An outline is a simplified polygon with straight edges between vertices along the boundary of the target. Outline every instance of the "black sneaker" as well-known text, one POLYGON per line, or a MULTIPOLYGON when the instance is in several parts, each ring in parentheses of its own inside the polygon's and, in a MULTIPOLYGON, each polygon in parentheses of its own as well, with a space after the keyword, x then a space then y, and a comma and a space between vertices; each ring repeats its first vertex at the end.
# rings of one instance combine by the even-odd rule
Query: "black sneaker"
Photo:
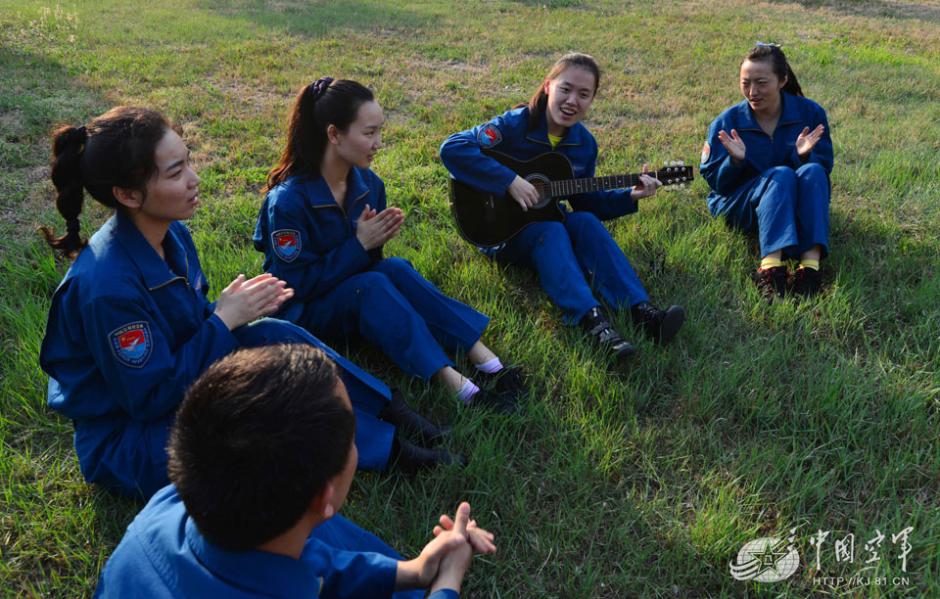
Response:
POLYGON ((795 271, 791 285, 791 292, 804 298, 809 298, 818 294, 821 290, 822 276, 818 270, 806 267, 801 267, 795 271))
POLYGON ((685 317, 685 311, 681 306, 673 305, 664 311, 657 308, 648 302, 643 302, 631 307, 631 314, 634 324, 642 326, 646 335, 657 342, 663 344, 668 343, 677 333, 684 323, 685 317))
POLYGON ((502 393, 498 393, 481 388, 478 392, 473 395, 468 405, 472 407, 484 408, 499 414, 511 414, 518 411, 517 398, 513 395, 502 393))
POLYGON ((787 267, 783 265, 765 269, 759 268, 752 277, 762 297, 771 303, 777 299, 782 299, 786 291, 788 279, 787 267))
POLYGON ((614 330, 600 306, 595 306, 580 320, 580 326, 590 335, 595 338, 599 345, 619 358, 629 358, 636 353, 635 347, 614 330))
POLYGON ((467 462, 466 458, 460 454, 456 454, 440 449, 431 449, 418 446, 396 436, 393 443, 390 461, 405 473, 413 474, 420 470, 434 467, 438 465, 446 465, 455 464, 466 467, 467 462))
POLYGON ((414 410, 406 403, 398 390, 392 390, 392 398, 379 414, 379 418, 394 425, 402 431, 420 440, 423 445, 428 446, 438 444, 445 440, 451 433, 451 427, 439 427, 414 410))
POLYGON ((517 366, 505 367, 498 371, 493 373, 486 373, 478 370, 473 379, 480 383, 481 388, 486 388, 498 394, 506 395, 518 399, 524 399, 527 394, 527 390, 521 368, 517 366))

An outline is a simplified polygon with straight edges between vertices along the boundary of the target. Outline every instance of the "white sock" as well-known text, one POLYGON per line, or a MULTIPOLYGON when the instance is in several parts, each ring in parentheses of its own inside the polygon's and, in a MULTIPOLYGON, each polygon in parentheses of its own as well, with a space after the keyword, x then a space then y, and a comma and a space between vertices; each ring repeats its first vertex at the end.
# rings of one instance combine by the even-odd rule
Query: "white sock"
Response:
POLYGON ((475 394, 481 390, 469 379, 465 379, 461 388, 457 393, 457 399, 465 404, 469 404, 472 400, 475 394))
POLYGON ((494 358, 486 362, 476 365, 476 368, 480 371, 484 373, 491 374, 499 371, 503 369, 503 365, 498 357, 494 357, 494 358))

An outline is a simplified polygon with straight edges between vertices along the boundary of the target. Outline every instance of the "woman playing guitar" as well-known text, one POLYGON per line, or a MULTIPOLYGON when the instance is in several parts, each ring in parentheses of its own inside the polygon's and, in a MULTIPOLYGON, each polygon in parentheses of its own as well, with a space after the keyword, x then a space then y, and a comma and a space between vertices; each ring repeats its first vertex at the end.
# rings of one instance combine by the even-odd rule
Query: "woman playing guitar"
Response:
MULTIPOLYGON (((673 338, 684 322, 684 309, 675 305, 664 311, 652 305, 644 288, 627 258, 601 222, 637 211, 637 199, 654 195, 661 182, 645 174, 633 188, 581 193, 567 197, 571 207, 563 222, 535 222, 525 227, 504 244, 486 251, 495 259, 536 269, 545 292, 563 310, 567 324, 580 323, 601 345, 619 357, 634 355, 636 349, 612 327, 595 293, 614 309, 630 308, 633 321, 656 341, 666 342, 673 338)), ((510 196, 524 211, 539 204, 541 197, 535 186, 485 152, 494 150, 524 161, 550 151, 560 153, 570 161, 575 177, 594 177, 598 149, 593 135, 581 124, 595 96, 600 80, 600 69, 592 56, 570 52, 556 62, 527 105, 520 106, 472 129, 451 135, 440 148, 441 159, 455 179, 496 196, 510 196)))

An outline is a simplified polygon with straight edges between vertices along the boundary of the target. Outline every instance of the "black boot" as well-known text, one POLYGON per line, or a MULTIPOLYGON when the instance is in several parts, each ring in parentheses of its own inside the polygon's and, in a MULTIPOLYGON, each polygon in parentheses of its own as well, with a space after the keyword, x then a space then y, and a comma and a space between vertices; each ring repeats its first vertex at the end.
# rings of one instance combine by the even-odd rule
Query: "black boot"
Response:
POLYGON ((657 308, 648 302, 643 302, 631 307, 631 314, 634 324, 642 326, 646 335, 655 341, 662 344, 668 343, 676 334, 683 325, 685 318, 685 311, 681 306, 673 305, 664 311, 657 308))
POLYGON ((527 390, 521 368, 517 366, 505 367, 496 372, 490 373, 478 371, 474 377, 480 384, 481 388, 486 388, 497 394, 506 395, 516 400, 523 400, 527 394, 527 390))
POLYGON ((457 464, 461 466, 466 466, 467 462, 466 458, 459 454, 454 454, 445 450, 422 448, 396 436, 393 443, 390 461, 407 474, 413 474, 422 469, 443 465, 457 464))
POLYGON ((419 439, 423 445, 428 446, 440 443, 446 439, 451 432, 451 427, 438 427, 413 409, 406 403, 398 390, 392 390, 392 399, 379 414, 379 418, 394 425, 402 431, 419 439))
POLYGON ((795 294, 804 298, 809 298, 818 294, 821 290, 822 278, 821 274, 818 270, 807 267, 800 267, 795 272, 793 277, 791 291, 795 294))
POLYGON ((628 358, 636 353, 635 347, 622 337, 618 332, 614 330, 600 306, 595 306, 580 320, 580 326, 589 334, 594 337, 599 345, 619 358, 628 358))
POLYGON ((769 303, 783 299, 787 288, 788 280, 788 271, 786 266, 780 266, 768 268, 758 268, 752 277, 762 297, 769 303))
POLYGON ((468 406, 486 409, 499 414, 511 414, 518 411, 517 397, 510 394, 491 391, 482 388, 472 396, 468 406))

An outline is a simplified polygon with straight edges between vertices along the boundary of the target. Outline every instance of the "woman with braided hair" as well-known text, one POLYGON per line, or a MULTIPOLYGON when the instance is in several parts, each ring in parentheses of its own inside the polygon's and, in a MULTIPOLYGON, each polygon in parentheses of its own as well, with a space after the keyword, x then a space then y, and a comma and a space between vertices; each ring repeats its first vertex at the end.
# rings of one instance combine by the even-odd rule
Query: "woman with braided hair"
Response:
POLYGON ((383 245, 397 235, 404 220, 402 209, 387 206, 384 182, 369 168, 382 143, 383 111, 370 90, 354 81, 324 77, 300 90, 292 110, 286 143, 279 164, 270 172, 254 237, 255 248, 265 254, 264 270, 287 282, 296 294, 283 304, 278 315, 328 339, 341 339, 350 335, 361 336, 377 345, 408 374, 427 380, 435 379, 452 391, 461 402, 504 412, 513 411, 524 387, 516 370, 504 367, 499 358, 480 341, 489 319, 481 313, 445 295, 423 277, 404 258, 383 258, 383 245), (445 351, 463 351, 476 366, 475 380, 484 386, 483 390, 457 370, 445 351))
POLYGON ((66 233, 57 238, 49 228, 43 230, 49 245, 74 262, 54 294, 40 353, 40 365, 49 376, 48 402, 50 407, 74 421, 76 450, 84 478, 114 491, 146 498, 168 482, 166 448, 169 430, 186 389, 209 365, 240 347, 302 342, 322 348, 339 367, 355 407, 360 468, 383 469, 397 457, 407 462, 409 445, 396 439, 396 425, 408 426, 424 419, 391 400, 390 389, 291 323, 262 317, 275 313, 294 293, 283 281, 267 273, 250 279, 240 275, 211 304, 207 298, 208 285, 188 229, 180 221, 190 218, 198 206, 198 177, 191 167, 187 145, 162 115, 150 109, 119 106, 92 120, 87 127, 63 127, 55 133, 51 177, 57 190, 56 207, 66 222, 66 233), (81 239, 79 221, 85 191, 115 213, 87 242, 81 239))

